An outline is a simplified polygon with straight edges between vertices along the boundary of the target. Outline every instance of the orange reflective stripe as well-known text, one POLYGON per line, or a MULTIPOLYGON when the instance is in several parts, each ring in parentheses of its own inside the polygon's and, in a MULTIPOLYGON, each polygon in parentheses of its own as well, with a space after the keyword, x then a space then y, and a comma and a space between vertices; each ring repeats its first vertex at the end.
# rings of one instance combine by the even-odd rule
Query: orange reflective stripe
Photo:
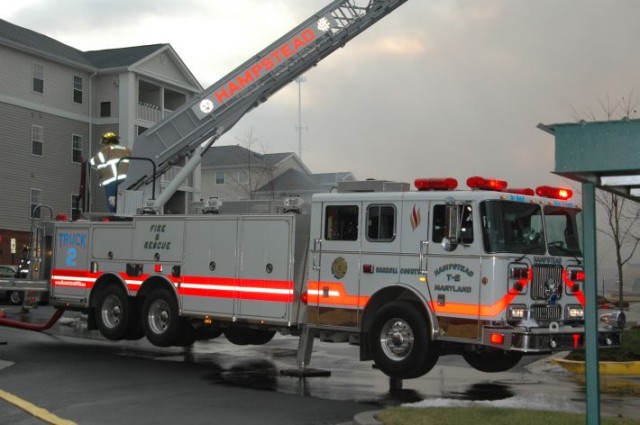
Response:
MULTIPOLYGON (((445 303, 445 305, 438 305, 438 303, 433 301, 429 302, 429 305, 436 314, 452 314, 466 316, 492 318, 496 316, 507 309, 507 308, 514 300, 518 294, 507 294, 492 305, 488 305, 461 303, 445 303)), ((523 289, 532 281, 530 280, 523 282, 523 289)))
POLYGON ((184 276, 183 281, 180 285, 179 291, 179 295, 231 299, 237 299, 289 303, 294 301, 294 281, 235 278, 231 277, 216 277, 184 276))
POLYGON ((370 296, 354 295, 347 294, 343 283, 312 281, 308 281, 307 297, 308 296, 307 304, 310 305, 350 307, 363 308, 369 302, 370 296))

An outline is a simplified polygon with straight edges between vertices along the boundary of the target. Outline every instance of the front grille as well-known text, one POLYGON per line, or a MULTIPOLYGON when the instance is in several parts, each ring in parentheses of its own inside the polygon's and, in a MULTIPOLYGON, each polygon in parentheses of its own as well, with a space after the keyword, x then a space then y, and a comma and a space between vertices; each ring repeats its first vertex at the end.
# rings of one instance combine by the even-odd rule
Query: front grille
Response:
POLYGON ((531 313, 534 319, 540 321, 553 321, 561 319, 561 307, 558 305, 531 305, 531 313))
POLYGON ((550 294, 546 292, 547 286, 546 284, 551 280, 560 288, 562 288, 562 265, 534 265, 533 270, 533 275, 531 293, 531 298, 534 300, 549 300, 550 294))

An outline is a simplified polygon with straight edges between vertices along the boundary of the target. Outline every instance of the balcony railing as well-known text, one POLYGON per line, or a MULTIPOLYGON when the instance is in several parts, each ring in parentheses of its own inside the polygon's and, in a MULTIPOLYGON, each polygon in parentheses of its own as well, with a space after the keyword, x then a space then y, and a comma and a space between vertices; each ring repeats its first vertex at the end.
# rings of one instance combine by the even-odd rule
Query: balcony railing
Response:
POLYGON ((157 122, 163 118, 162 110, 159 106, 151 103, 145 102, 139 102, 138 105, 137 118, 143 120, 153 122, 157 122))

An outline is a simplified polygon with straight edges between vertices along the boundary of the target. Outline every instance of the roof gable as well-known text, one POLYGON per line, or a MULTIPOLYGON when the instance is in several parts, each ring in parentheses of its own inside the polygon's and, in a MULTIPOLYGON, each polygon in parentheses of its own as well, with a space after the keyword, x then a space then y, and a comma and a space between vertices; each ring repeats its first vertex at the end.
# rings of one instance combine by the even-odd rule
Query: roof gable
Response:
POLYGON ((265 161, 265 156, 245 148, 238 145, 228 145, 226 146, 217 146, 213 147, 203 156, 201 164, 203 168, 227 167, 225 168, 243 167, 249 164, 254 165, 268 165, 273 163, 265 161))
POLYGON ((88 60, 97 68, 105 69, 112 68, 128 67, 161 50, 169 44, 152 44, 154 45, 138 46, 121 48, 90 51, 84 53, 88 60))
POLYGON ((20 48, 45 57, 62 62, 70 62, 83 67, 92 67, 91 62, 85 56, 83 52, 49 37, 31 30, 13 24, 7 21, 0 19, 0 43, 16 48, 20 48))
POLYGON ((315 192, 324 191, 323 187, 316 183, 313 178, 309 175, 294 169, 290 169, 285 172, 255 191, 258 192, 287 192, 291 191, 310 192, 315 192))
POLYGON ((134 67, 162 52, 166 52, 171 61, 171 68, 167 75, 153 71, 153 66, 139 70, 143 73, 151 73, 155 77, 186 86, 189 90, 198 91, 203 90, 200 84, 170 45, 166 43, 91 51, 83 52, 40 33, 21 27, 0 19, 0 43, 18 49, 56 61, 92 71, 109 70, 127 68, 131 71, 138 72, 134 67), (187 84, 181 84, 184 80, 187 84))

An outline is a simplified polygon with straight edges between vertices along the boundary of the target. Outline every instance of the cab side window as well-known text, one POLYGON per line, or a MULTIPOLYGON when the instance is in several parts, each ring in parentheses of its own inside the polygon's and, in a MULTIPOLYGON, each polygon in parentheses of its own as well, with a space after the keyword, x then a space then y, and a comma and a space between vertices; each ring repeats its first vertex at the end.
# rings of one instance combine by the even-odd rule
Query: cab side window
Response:
POLYGON ((395 207, 391 205, 372 205, 367 208, 367 240, 374 242, 389 242, 395 240, 395 233, 396 211, 395 207))
POLYGON ((342 205, 338 206, 327 206, 325 212, 325 240, 334 241, 354 241, 358 239, 358 225, 359 209, 357 205, 342 205))
MULTIPOLYGON (((473 231, 473 221, 472 206, 469 204, 458 205, 458 217, 460 217, 460 242, 467 245, 473 243, 474 238, 473 231)), ((446 204, 434 205, 432 225, 432 242, 441 243, 445 235, 445 224, 447 219, 446 214, 446 204)))

